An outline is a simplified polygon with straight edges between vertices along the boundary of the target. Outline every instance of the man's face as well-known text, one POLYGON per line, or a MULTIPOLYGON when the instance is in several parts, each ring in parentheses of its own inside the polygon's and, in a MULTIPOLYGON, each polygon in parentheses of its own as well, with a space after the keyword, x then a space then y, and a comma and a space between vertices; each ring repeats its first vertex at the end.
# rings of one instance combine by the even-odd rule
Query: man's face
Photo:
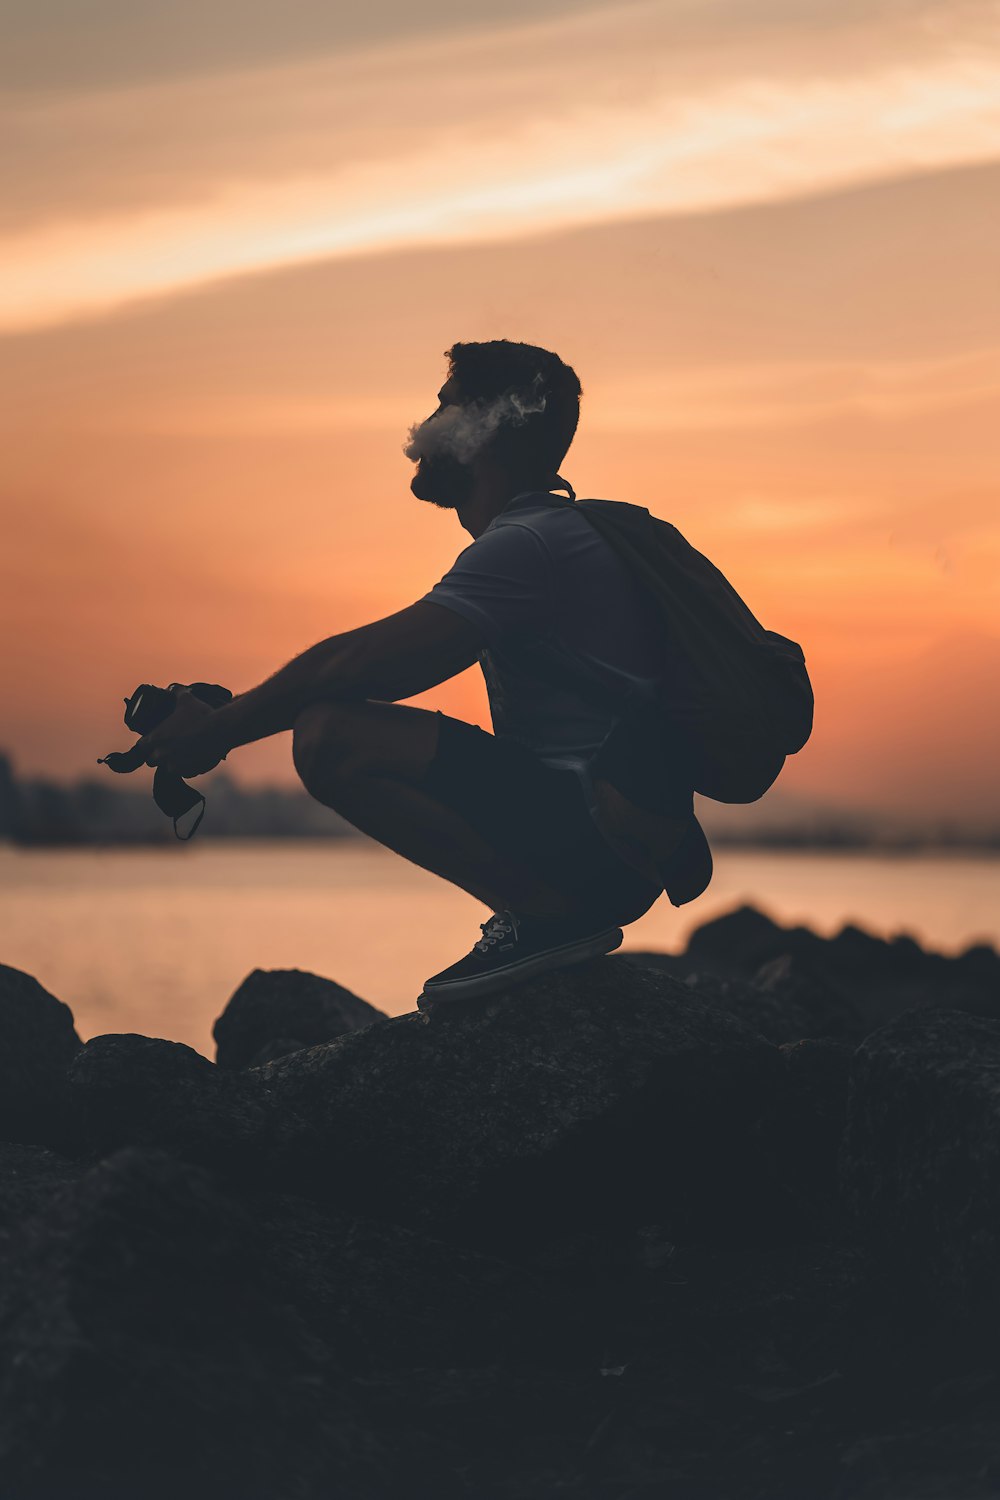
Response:
POLYGON ((405 453, 418 466, 410 484, 411 492, 418 498, 443 508, 457 509, 471 498, 475 480, 471 462, 455 455, 455 444, 448 439, 449 429, 460 415, 461 403, 457 383, 452 376, 438 392, 439 405, 436 411, 422 423, 412 429, 405 453))

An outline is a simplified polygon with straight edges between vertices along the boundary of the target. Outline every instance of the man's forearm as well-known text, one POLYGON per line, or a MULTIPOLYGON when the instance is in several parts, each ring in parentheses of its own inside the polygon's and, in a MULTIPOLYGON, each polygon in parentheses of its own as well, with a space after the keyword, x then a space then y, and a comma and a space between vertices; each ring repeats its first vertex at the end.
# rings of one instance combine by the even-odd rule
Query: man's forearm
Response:
POLYGON ((288 663, 259 686, 239 695, 207 717, 201 750, 216 750, 220 758, 233 748, 291 729, 302 709, 312 702, 374 699, 383 702, 406 701, 469 667, 480 657, 484 644, 477 628, 449 610, 421 599, 412 605, 389 616, 317 643, 288 663))
POLYGON ((363 695, 360 685, 354 682, 351 667, 352 656, 349 635, 337 635, 312 646, 281 668, 263 683, 233 698, 231 702, 216 711, 210 721, 210 731, 227 753, 229 749, 263 739, 292 728, 299 713, 308 703, 324 697, 335 698, 363 695))

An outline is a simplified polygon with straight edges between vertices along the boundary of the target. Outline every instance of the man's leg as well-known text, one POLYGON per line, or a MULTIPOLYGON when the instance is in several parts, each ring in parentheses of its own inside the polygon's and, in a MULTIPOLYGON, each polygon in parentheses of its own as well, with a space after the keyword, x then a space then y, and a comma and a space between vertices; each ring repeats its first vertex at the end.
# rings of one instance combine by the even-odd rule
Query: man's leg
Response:
MULTIPOLYGON (((530 869, 499 853, 455 811, 434 798, 420 785, 437 752, 440 717, 435 713, 399 704, 365 701, 314 703, 300 713, 294 726, 293 757, 297 772, 311 795, 387 847, 465 890, 496 912, 507 907, 537 915, 565 915, 573 909, 568 894, 542 882, 530 869)), ((492 794, 489 786, 482 787, 484 798, 492 794)))

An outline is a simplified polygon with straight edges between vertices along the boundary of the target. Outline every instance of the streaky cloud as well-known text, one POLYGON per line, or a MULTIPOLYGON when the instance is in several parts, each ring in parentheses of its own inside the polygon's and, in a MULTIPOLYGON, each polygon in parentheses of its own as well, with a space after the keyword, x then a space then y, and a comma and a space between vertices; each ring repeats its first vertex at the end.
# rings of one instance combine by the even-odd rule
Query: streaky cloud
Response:
POLYGON ((977 5, 878 9, 863 23, 854 9, 766 37, 743 31, 663 46, 677 32, 678 7, 644 4, 507 27, 489 35, 391 46, 356 57, 227 78, 214 88, 203 80, 9 107, 20 167, 9 167, 0 330, 18 332, 109 314, 143 299, 161 298, 234 277, 314 262, 423 246, 498 243, 580 226, 770 202, 1000 157, 1000 48, 989 10, 977 5), (63 188, 57 200, 39 194, 38 168, 63 188))

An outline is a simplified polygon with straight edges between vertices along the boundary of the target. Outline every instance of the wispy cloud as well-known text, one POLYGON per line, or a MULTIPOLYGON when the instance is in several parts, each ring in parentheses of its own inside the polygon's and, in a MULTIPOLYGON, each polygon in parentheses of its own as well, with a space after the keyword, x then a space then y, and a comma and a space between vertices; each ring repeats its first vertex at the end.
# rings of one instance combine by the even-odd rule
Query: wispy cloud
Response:
POLYGON ((21 99, 9 105, 6 136, 15 146, 5 184, 0 328, 13 332, 109 312, 139 298, 157 297, 233 276, 318 260, 423 245, 500 241, 580 225, 789 198, 885 177, 992 159, 1000 153, 1000 45, 992 8, 951 4, 872 14, 860 25, 851 9, 799 12, 798 27, 711 36, 678 24, 678 5, 642 4, 433 42, 409 42, 303 65, 107 92, 21 99))
POLYGON ((645 374, 637 383, 618 382, 606 390, 599 384, 593 393, 596 411, 592 421, 596 428, 614 431, 688 431, 706 429, 733 431, 743 428, 787 428, 838 418, 889 418, 941 412, 1000 400, 1000 350, 987 349, 966 355, 925 360, 790 361, 734 367, 718 366, 706 371, 680 370, 658 378, 645 374))

